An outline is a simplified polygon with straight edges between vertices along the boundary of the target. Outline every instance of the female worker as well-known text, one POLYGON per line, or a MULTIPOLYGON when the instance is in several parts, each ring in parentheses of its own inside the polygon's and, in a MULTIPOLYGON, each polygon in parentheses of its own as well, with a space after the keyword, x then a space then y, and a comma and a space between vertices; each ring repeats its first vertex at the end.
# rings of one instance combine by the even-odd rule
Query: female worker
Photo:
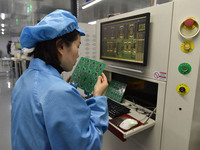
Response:
POLYGON ((103 95, 108 85, 106 76, 103 74, 99 76, 93 92, 94 97, 84 100, 76 89, 71 85, 63 80, 60 74, 63 71, 71 71, 78 57, 78 49, 81 43, 81 36, 85 35, 81 29, 78 26, 77 20, 71 13, 64 10, 56 10, 48 15, 37 24, 34 26, 29 26, 24 28, 20 37, 21 46, 27 48, 31 48, 35 47, 34 51, 29 55, 33 55, 28 68, 22 75, 16 83, 11 97, 12 103, 12 150, 97 150, 101 149, 103 133, 107 130, 108 124, 107 99, 103 95))

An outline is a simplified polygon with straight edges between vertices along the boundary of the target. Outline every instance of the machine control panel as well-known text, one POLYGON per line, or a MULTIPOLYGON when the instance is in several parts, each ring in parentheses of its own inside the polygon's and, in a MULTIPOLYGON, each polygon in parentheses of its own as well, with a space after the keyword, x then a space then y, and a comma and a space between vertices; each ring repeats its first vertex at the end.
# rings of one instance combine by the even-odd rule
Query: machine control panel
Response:
MULTIPOLYGON (((181 24, 179 28, 179 34, 185 39, 190 39, 194 37, 198 34, 200 29, 199 30, 199 25, 197 21, 196 21, 194 17, 188 17, 190 18, 186 18, 181 24)), ((182 42, 181 47, 181 49, 184 53, 188 53, 193 51, 194 47, 194 43, 190 40, 185 40, 187 41, 182 42)), ((185 62, 186 63, 182 63, 178 66, 178 70, 181 74, 185 75, 190 73, 192 68, 190 64, 185 62)), ((189 86, 185 84, 181 83, 176 87, 176 91, 181 95, 184 95, 188 94, 189 90, 189 86)))

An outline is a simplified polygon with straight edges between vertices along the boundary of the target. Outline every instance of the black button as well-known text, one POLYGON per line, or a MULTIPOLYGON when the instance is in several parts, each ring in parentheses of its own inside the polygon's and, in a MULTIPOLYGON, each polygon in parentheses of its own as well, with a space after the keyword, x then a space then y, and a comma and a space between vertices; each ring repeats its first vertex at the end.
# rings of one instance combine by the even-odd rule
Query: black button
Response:
POLYGON ((186 91, 185 87, 180 87, 179 90, 180 92, 184 93, 186 91))

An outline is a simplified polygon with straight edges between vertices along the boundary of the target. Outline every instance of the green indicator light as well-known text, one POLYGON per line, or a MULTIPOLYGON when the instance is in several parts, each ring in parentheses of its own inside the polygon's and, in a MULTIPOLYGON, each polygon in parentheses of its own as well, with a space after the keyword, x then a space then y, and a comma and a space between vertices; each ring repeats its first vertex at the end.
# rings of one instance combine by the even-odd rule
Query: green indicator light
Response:
POLYGON ((187 72, 189 68, 187 67, 189 66, 184 66, 186 65, 182 66, 181 70, 184 72, 187 72))
POLYGON ((178 69, 181 74, 186 74, 190 73, 192 68, 191 68, 190 64, 186 63, 183 63, 179 65, 178 69))
POLYGON ((18 19, 16 17, 16 23, 18 26, 18 19))
POLYGON ((32 10, 32 5, 30 3, 30 13, 32 10))

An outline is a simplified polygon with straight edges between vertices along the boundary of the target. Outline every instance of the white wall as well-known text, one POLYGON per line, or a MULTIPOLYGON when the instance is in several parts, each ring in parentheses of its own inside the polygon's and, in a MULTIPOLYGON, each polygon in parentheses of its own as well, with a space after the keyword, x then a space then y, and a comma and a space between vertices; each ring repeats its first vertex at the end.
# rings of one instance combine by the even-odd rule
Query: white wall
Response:
POLYGON ((2 56, 4 56, 2 57, 7 56, 7 47, 6 49, 8 41, 11 40, 9 35, 0 35, 0 49, 2 52, 2 56))

